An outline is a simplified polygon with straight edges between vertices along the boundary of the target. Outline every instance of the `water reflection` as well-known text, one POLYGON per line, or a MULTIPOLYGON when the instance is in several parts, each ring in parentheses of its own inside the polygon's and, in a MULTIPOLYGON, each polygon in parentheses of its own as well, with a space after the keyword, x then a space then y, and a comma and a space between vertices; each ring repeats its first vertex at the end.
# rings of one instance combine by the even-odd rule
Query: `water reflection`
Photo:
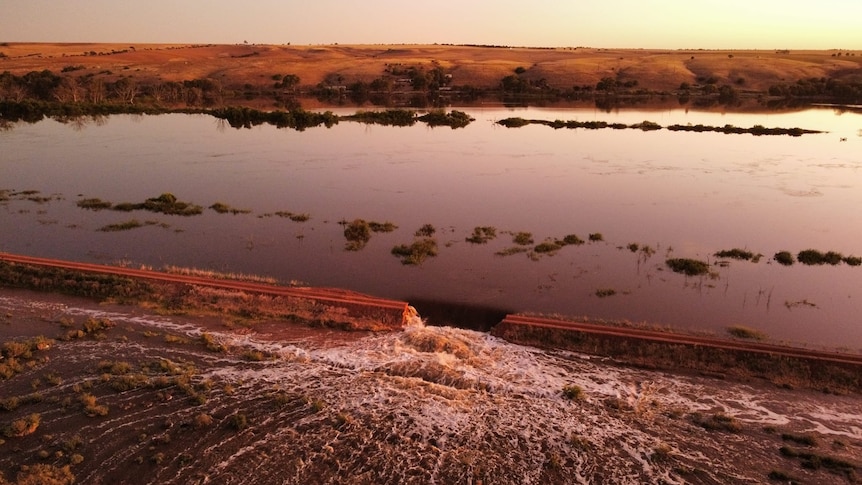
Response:
POLYGON ((390 297, 452 302, 476 307, 551 312, 650 322, 717 332, 734 323, 761 329, 775 339, 836 345, 862 341, 862 331, 855 323, 862 299, 862 268, 785 266, 768 262, 776 251, 812 248, 859 255, 862 226, 853 222, 862 199, 858 133, 862 114, 823 109, 781 113, 728 113, 670 109, 606 112, 596 109, 522 108, 476 108, 465 110, 477 120, 461 130, 420 126, 399 128, 349 123, 299 132, 264 126, 234 131, 205 115, 121 116, 72 127, 52 121, 16 126, 2 134, 2 190, 33 190, 61 196, 40 204, 26 199, 0 201, 1 225, 18 229, 0 235, 0 250, 42 256, 106 262, 125 259, 152 265, 173 264, 268 275, 320 285, 340 286, 390 297), (639 123, 798 127, 829 132, 800 137, 602 130, 555 130, 542 125, 508 129, 493 122, 509 117, 639 123), (217 202, 252 210, 250 214, 218 214, 210 210, 196 217, 80 210, 75 201, 93 197, 113 202, 139 202, 166 192, 206 208, 217 202), (667 257, 689 257, 715 262, 714 252, 737 247, 765 255, 759 263, 734 261, 715 269, 717 277, 686 277, 670 272, 663 263, 667 257), (574 234, 602 233, 605 241, 565 247, 553 254, 497 256, 513 244, 507 232, 531 232, 536 244, 574 234), (394 245, 409 244, 422 224, 434 224, 440 253, 417 267, 403 265, 389 253, 394 245), (360 218, 399 225, 395 232, 374 234, 361 252, 344 252, 343 227, 336 222, 360 218), (476 226, 495 226, 499 237, 481 246, 464 241, 476 226), (133 218, 160 223, 124 232, 104 233, 97 229, 133 218), (262 215, 278 212, 309 213, 306 222, 262 215), (626 249, 631 244, 654 249, 649 256, 626 249), (597 297, 598 289, 615 289, 613 296, 597 297), (805 300, 817 306, 794 305, 805 300))

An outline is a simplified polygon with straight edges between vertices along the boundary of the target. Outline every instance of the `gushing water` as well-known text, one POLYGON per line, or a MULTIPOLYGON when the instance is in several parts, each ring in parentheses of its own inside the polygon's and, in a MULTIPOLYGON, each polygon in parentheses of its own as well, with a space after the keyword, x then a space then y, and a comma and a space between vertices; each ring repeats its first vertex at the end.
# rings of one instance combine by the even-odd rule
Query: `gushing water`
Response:
MULTIPOLYGON (((248 426, 234 433, 204 436, 197 445, 198 462, 154 475, 152 483, 184 483, 204 465, 204 480, 213 483, 518 483, 686 483, 690 481, 680 470, 695 470, 698 483, 732 483, 764 478, 762 472, 742 468, 733 456, 778 456, 772 443, 698 429, 686 417, 696 413, 720 413, 738 420, 745 430, 769 426, 801 432, 814 431, 838 438, 862 440, 862 415, 854 398, 748 386, 627 368, 584 355, 517 346, 484 333, 454 328, 425 326, 418 314, 411 314, 405 330, 331 342, 314 339, 281 340, 259 333, 239 334, 233 331, 206 331, 230 347, 255 349, 275 358, 251 363, 231 354, 216 357, 201 350, 199 358, 209 361, 200 378, 230 385, 232 392, 213 392, 207 404, 210 415, 247 414, 248 426), (580 397, 564 394, 565 388, 582 390, 580 397)), ((205 329, 166 318, 69 307, 63 311, 197 337, 205 329)), ((100 342, 118 352, 133 352, 123 342, 100 342)))

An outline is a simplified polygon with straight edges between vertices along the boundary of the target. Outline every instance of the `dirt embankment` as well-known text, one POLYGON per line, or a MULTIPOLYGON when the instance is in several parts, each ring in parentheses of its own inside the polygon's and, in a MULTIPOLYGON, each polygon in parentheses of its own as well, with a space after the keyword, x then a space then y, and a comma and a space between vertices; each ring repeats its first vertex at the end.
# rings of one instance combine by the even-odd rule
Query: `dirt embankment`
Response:
POLYGON ((694 86, 709 81, 719 85, 731 85, 740 90, 764 92, 772 85, 811 78, 828 78, 851 82, 862 82, 862 52, 829 50, 825 51, 743 51, 568 48, 516 48, 434 45, 329 45, 307 46, 274 45, 90 44, 6 43, 0 45, 0 70, 19 75, 46 69, 56 72, 103 76, 110 80, 127 76, 143 82, 215 79, 226 85, 243 85, 270 88, 276 76, 297 75, 301 86, 313 86, 325 81, 346 86, 357 81, 370 82, 387 74, 395 74, 413 68, 428 70, 439 68, 451 77, 451 85, 488 89, 499 86, 501 78, 515 74, 526 82, 543 82, 558 89, 569 89, 575 86, 594 86, 603 79, 610 78, 645 90, 660 91, 677 90, 683 82, 694 86))

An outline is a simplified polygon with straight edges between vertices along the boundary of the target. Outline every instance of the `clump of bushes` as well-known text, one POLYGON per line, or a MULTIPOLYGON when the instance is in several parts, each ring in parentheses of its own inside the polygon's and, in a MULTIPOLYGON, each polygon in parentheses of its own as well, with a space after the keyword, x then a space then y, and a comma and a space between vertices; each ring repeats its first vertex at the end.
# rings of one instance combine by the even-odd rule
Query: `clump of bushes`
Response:
POLYGON ((436 232, 436 228, 431 224, 425 224, 419 228, 414 234, 415 237, 429 237, 433 236, 436 232))
POLYGON ((774 255, 773 259, 780 264, 785 266, 789 266, 794 264, 795 260, 793 255, 788 251, 780 251, 774 255))
POLYGON ((580 386, 572 384, 563 386, 562 393, 564 397, 570 400, 579 400, 584 399, 585 395, 583 390, 580 386))
POLYGON ((342 221, 341 224, 345 225, 344 236, 347 241, 345 246, 345 250, 352 251, 357 251, 363 249, 370 239, 372 232, 378 233, 383 232, 393 232, 398 226, 388 221, 383 223, 371 221, 366 221, 363 219, 356 219, 351 222, 342 221))
POLYGON ((752 260, 756 256, 750 251, 737 248, 727 250, 722 250, 715 253, 714 256, 721 258, 725 258, 741 260, 752 260))
POLYGON ((821 265, 825 264, 836 265, 842 262, 844 258, 841 254, 833 251, 829 251, 825 253, 812 249, 807 249, 799 252, 797 255, 797 259, 800 263, 808 265, 821 265))
POLYGON ((666 264, 673 272, 684 274, 687 276, 694 276, 703 275, 709 273, 709 266, 706 262, 698 260, 686 258, 672 258, 666 260, 666 264))
POLYGON ((609 288, 603 288, 601 289, 597 289, 595 293, 597 297, 602 298, 612 296, 616 294, 616 290, 609 288))
POLYGON ((371 230, 368 222, 362 219, 355 219, 355 220, 346 225, 343 233, 346 240, 345 250, 352 251, 358 251, 365 247, 371 236, 371 230))
POLYGON ((693 423, 709 431, 722 431, 736 433, 741 431, 742 427, 737 419, 723 413, 715 413, 710 416, 706 417, 698 413, 694 413, 691 417, 693 423))
POLYGON ((496 237, 496 228, 492 226, 476 226, 473 231, 472 235, 466 238, 466 241, 475 244, 485 244, 496 237))
POLYGON ((532 233, 528 232, 519 232, 514 234, 512 242, 520 246, 526 246, 530 245, 534 243, 532 233))
POLYGON ((391 254, 401 259, 402 264, 407 265, 419 265, 427 258, 437 256, 438 252, 438 247, 436 239, 428 237, 424 237, 414 241, 411 245, 402 244, 392 247, 391 254))
POLYGON ((228 213, 236 215, 237 214, 247 214, 252 211, 248 209, 238 209, 230 206, 221 202, 217 202, 212 204, 209 208, 220 214, 224 214, 228 213))
POLYGON ((23 437, 34 433, 38 427, 41 421, 41 416, 37 413, 33 413, 26 417, 14 420, 3 430, 3 435, 7 437, 23 437))

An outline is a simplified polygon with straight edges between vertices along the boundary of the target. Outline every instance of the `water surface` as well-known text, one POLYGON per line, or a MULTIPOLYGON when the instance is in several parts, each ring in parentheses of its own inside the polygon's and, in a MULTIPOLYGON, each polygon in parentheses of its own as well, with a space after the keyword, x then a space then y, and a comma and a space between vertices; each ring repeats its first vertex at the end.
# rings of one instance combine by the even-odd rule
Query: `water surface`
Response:
POLYGON ((742 324, 764 331, 774 340, 859 350, 862 268, 846 266, 784 267, 770 261, 775 251, 813 249, 862 256, 862 228, 856 215, 862 201, 861 115, 822 108, 783 113, 724 113, 677 110, 604 112, 591 109, 470 109, 476 121, 466 128, 388 127, 346 123, 299 132, 267 126, 236 130, 204 115, 114 116, 100 123, 64 124, 49 120, 0 132, 0 191, 37 190, 50 201, 40 203, 15 195, 0 205, 0 251, 108 263, 124 260, 158 267, 169 264, 265 275, 317 285, 343 287, 394 298, 447 301, 514 311, 534 311, 643 322, 725 334, 727 325, 742 324), (630 124, 650 119, 664 126, 677 123, 817 129, 828 133, 796 137, 625 130, 557 130, 537 124, 509 130, 493 122, 510 116, 554 120, 597 120, 630 124), (233 215, 206 210, 202 216, 184 217, 139 212, 89 211, 75 207, 77 199, 94 197, 113 202, 139 202, 166 192, 205 207, 219 201, 252 213, 233 215), (602 233, 604 241, 569 247, 534 260, 524 254, 502 257, 494 254, 514 245, 508 232, 532 232, 536 245, 547 238, 602 233), (735 261, 714 268, 713 277, 687 277, 670 272, 664 264, 667 257, 690 257, 715 262, 714 252, 739 247, 765 255, 758 263, 735 261), (416 229, 427 223, 435 225, 440 254, 418 267, 404 265, 389 253, 393 245, 412 243, 416 229), (342 221, 356 218, 398 224, 398 230, 375 235, 361 252, 345 252, 342 221), (101 232, 99 227, 133 218, 161 223, 124 232, 101 232), (483 246, 465 242, 475 226, 495 226, 499 237, 483 246), (280 210, 311 215, 304 224, 270 215, 280 210), (651 247, 653 254, 628 251, 630 243, 651 247), (603 299, 595 295, 598 289, 613 289, 617 294, 603 299))

